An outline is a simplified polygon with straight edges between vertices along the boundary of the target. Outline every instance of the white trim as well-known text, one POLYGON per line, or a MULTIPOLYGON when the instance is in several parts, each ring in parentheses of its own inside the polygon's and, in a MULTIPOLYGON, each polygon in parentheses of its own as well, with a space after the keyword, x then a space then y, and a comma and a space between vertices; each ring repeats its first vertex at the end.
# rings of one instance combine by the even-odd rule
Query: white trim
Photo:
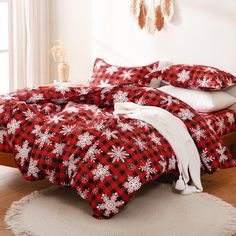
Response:
POLYGON ((8 53, 10 51, 7 49, 3 49, 5 50, 0 50, 0 53, 8 53))

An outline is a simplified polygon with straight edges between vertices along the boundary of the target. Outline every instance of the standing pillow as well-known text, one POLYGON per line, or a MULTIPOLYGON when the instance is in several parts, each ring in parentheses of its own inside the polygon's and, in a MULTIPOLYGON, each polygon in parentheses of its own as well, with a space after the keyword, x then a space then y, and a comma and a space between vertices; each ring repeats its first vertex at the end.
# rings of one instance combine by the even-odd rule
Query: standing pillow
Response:
POLYGON ((106 63, 105 61, 99 58, 98 57, 95 61, 93 69, 93 73, 92 77, 89 81, 89 86, 112 86, 124 84, 131 84, 143 86, 149 86, 151 79, 151 78, 145 76, 149 73, 153 72, 157 70, 159 66, 159 62, 156 62, 145 66, 135 67, 131 67, 117 66, 106 63))
POLYGON ((165 86, 158 89, 160 90, 183 101, 192 107, 198 112, 213 112, 224 109, 236 103, 236 98, 223 91, 200 91, 194 90, 175 87, 168 85, 170 86, 165 86))
POLYGON ((199 90, 222 90, 229 87, 236 85, 236 77, 231 74, 218 69, 213 67, 201 65, 194 65, 178 64, 171 66, 165 70, 161 71, 156 71, 148 74, 146 77, 157 78, 161 79, 170 84, 177 87, 188 88, 199 90))

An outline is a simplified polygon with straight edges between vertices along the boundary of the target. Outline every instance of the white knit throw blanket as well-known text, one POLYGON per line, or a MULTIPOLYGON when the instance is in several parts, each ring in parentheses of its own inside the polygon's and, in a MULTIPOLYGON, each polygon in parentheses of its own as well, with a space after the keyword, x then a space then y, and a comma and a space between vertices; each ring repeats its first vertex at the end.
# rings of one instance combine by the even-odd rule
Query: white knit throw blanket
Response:
POLYGON ((126 115, 128 118, 132 118, 141 120, 146 122, 152 125, 159 133, 165 137, 172 147, 176 155, 178 162, 178 167, 180 175, 179 179, 176 183, 176 189, 181 191, 182 194, 189 194, 195 192, 202 192, 203 188, 201 183, 200 172, 201 167, 199 154, 197 149, 192 138, 189 133, 184 123, 178 118, 173 115, 169 112, 161 108, 152 106, 142 106, 134 103, 128 102, 123 103, 116 103, 114 107, 114 114, 126 115), (192 182, 193 186, 189 186, 188 183, 191 177, 192 182))

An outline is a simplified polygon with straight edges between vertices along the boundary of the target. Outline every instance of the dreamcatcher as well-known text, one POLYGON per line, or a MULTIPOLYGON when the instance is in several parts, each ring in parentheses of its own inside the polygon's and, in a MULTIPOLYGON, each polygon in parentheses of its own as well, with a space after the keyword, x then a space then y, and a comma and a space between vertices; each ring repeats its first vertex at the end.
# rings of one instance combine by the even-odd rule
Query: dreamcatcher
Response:
POLYGON ((165 24, 167 22, 171 21, 172 18, 174 14, 174 0, 132 0, 131 11, 135 18, 138 22, 139 26, 142 29, 146 29, 147 33, 153 34, 157 31, 155 30, 161 31, 165 24))

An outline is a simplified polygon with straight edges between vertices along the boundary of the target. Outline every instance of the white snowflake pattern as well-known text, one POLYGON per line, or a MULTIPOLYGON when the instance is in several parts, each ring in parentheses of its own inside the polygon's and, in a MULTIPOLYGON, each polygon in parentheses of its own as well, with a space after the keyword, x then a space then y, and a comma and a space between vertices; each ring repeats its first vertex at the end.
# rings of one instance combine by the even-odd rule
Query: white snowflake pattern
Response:
POLYGON ((36 178, 38 177, 38 174, 40 170, 39 169, 37 166, 38 165, 38 161, 36 160, 31 159, 29 165, 27 173, 28 176, 32 176, 36 178))
POLYGON ((82 189, 78 187, 77 190, 78 194, 80 195, 82 199, 87 199, 88 198, 87 194, 89 193, 89 190, 87 189, 83 190, 85 191, 80 190, 82 189))
POLYGON ((78 139, 77 146, 81 147, 83 149, 85 146, 90 145, 92 144, 91 140, 95 137, 91 135, 87 132, 81 135, 79 135, 77 139, 78 139))
POLYGON ((48 170, 46 171, 47 179, 52 183, 56 182, 55 181, 55 175, 56 171, 54 170, 50 170, 52 171, 48 170))
POLYGON ((116 66, 113 66, 106 68, 106 74, 110 74, 111 75, 118 71, 118 67, 116 66))
POLYGON ((208 126, 213 133, 216 133, 212 126, 212 120, 208 119, 207 120, 206 122, 208 126))
POLYGON ((94 124, 94 128, 98 131, 103 130, 105 126, 104 124, 105 122, 104 121, 100 121, 99 123, 94 124))
POLYGON ((226 126, 224 122, 224 118, 217 118, 217 120, 215 124, 219 127, 218 128, 217 132, 222 134, 226 126))
POLYGON ((44 144, 50 145, 51 143, 50 138, 54 137, 54 135, 49 133, 49 129, 45 129, 47 130, 44 132, 39 131, 38 135, 37 133, 38 137, 35 142, 37 144, 39 144, 39 147, 42 148, 44 144))
POLYGON ((212 73, 218 72, 217 71, 217 69, 210 67, 206 67, 208 68, 204 68, 204 71, 208 72, 208 71, 212 73))
POLYGON ((109 80, 101 80, 100 83, 99 87, 111 87, 112 86, 109 82, 109 80))
POLYGON ((112 146, 112 148, 111 152, 107 153, 109 155, 113 158, 113 163, 117 161, 125 162, 126 157, 130 155, 124 150, 124 147, 117 147, 117 148, 114 146, 112 146))
POLYGON ((139 128, 142 128, 147 129, 149 126, 150 125, 146 122, 139 120, 137 120, 136 123, 139 128))
POLYGON ((181 72, 177 74, 177 79, 178 77, 177 81, 184 82, 190 79, 190 74, 189 76, 190 72, 191 71, 182 70, 181 72))
POLYGON ((151 138, 151 142, 152 141, 157 145, 161 145, 160 138, 158 137, 153 133, 149 136, 151 138))
POLYGON ((102 67, 106 65, 105 62, 104 62, 101 60, 100 60, 96 63, 95 68, 98 70, 102 67))
POLYGON ((89 88, 80 88, 78 91, 80 95, 85 95, 89 93, 89 88))
POLYGON ((67 112, 70 113, 76 113, 80 110, 76 107, 70 106, 72 107, 68 107, 63 110, 67 112))
POLYGON ((40 132, 41 126, 37 125, 35 125, 33 130, 32 133, 33 134, 38 135, 40 132))
POLYGON ((35 119, 35 114, 29 109, 25 112, 22 113, 27 117, 24 119, 29 120, 35 119))
POLYGON ((13 118, 11 122, 7 124, 7 133, 9 134, 13 134, 14 135, 16 130, 19 128, 20 128, 21 121, 18 121, 14 119, 13 118))
POLYGON ((44 100, 44 95, 42 94, 33 94, 33 96, 29 98, 29 100, 27 101, 32 102, 36 102, 40 100, 44 100))
POLYGON ((229 87, 234 86, 235 85, 235 81, 234 83, 233 80, 229 78, 227 81, 228 88, 229 87))
POLYGON ((91 160, 93 163, 95 160, 95 156, 96 154, 100 154, 101 152, 102 151, 98 148, 97 144, 93 144, 88 150, 85 155, 83 161, 84 162, 89 161, 87 160, 91 160))
POLYGON ((17 159, 15 160, 20 160, 20 165, 23 166, 25 162, 29 157, 29 152, 30 154, 31 148, 29 147, 29 143, 28 141, 24 141, 23 145, 22 147, 18 145, 15 146, 16 150, 19 153, 17 153, 15 158, 17 159))
POLYGON ((157 71, 158 71, 158 64, 153 64, 153 66, 151 67, 147 67, 147 68, 149 72, 149 73, 153 73, 157 71))
POLYGON ((63 162, 64 167, 66 167, 68 172, 69 177, 71 178, 73 174, 74 173, 75 173, 77 166, 78 162, 82 159, 78 157, 79 158, 75 158, 75 155, 73 154, 71 155, 70 155, 69 159, 64 161, 63 162))
POLYGON ((118 208, 124 205, 124 201, 118 201, 118 195, 117 193, 113 193, 110 199, 106 194, 102 194, 102 198, 104 203, 100 204, 97 205, 97 209, 104 210, 104 215, 108 217, 109 216, 112 214, 117 214, 119 210, 118 208))
POLYGON ((162 96, 160 97, 164 100, 159 103, 162 104, 167 104, 167 106, 171 106, 173 104, 171 103, 179 104, 179 101, 177 99, 170 97, 172 96, 168 96, 166 97, 162 96))
POLYGON ((198 79, 197 81, 198 85, 202 87, 208 87, 210 82, 211 82, 211 79, 205 77, 201 79, 198 79))
POLYGON ((62 129, 60 132, 61 134, 66 135, 70 135, 72 132, 76 127, 76 125, 64 125, 63 124, 62 129))
POLYGON ((70 89, 66 86, 56 86, 55 89, 56 87, 56 92, 58 92, 64 95, 65 93, 70 91, 70 89))
POLYGON ((109 170, 109 167, 106 165, 98 164, 97 168, 92 171, 92 172, 94 176, 94 178, 93 176, 94 180, 97 180, 104 181, 105 177, 110 176, 111 174, 109 170))
POLYGON ((201 155, 201 159, 205 165, 210 171, 212 168, 210 164, 214 161, 215 158, 212 156, 208 156, 208 152, 207 149, 204 149, 201 154, 200 157, 201 155))
POLYGON ((0 144, 3 144, 4 140, 4 137, 8 135, 7 134, 6 130, 2 130, 1 128, 0 133, 0 144))
POLYGON ((123 186, 127 189, 127 191, 129 194, 134 192, 138 190, 139 188, 140 190, 141 185, 142 185, 139 177, 137 176, 135 177, 129 176, 128 175, 127 182, 125 182, 123 186))
POLYGON ((128 96, 127 98, 128 94, 127 92, 118 91, 117 93, 113 95, 114 101, 114 103, 121 103, 129 101, 128 100, 128 96))
POLYGON ((123 131, 133 131, 134 129, 132 126, 126 123, 119 122, 118 125, 122 130, 123 131))
POLYGON ((235 123, 235 121, 234 114, 232 113, 227 112, 226 115, 228 119, 228 121, 230 124, 231 125, 235 123))
POLYGON ((5 106, 1 105, 0 106, 0 113, 4 113, 5 110, 2 108, 5 106))
POLYGON ((179 118, 183 119, 184 120, 192 120, 193 119, 195 115, 188 109, 180 109, 180 112, 178 114, 179 118))
POLYGON ((176 162, 177 162, 175 157, 173 155, 169 160, 169 165, 168 170, 174 170, 176 167, 176 162))
POLYGON ((142 166, 140 168, 141 171, 145 171, 146 173, 146 177, 147 181, 151 179, 151 175, 156 174, 154 173, 158 173, 157 172, 156 168, 152 168, 151 165, 151 161, 149 158, 146 163, 142 166))
POLYGON ((104 135, 107 137, 107 140, 111 140, 112 138, 115 139, 119 137, 115 135, 119 132, 115 131, 110 131, 112 130, 108 129, 104 131, 103 134, 104 135))
POLYGON ((54 123, 57 124, 61 121, 64 121, 64 116, 63 115, 59 116, 56 115, 52 117, 49 121, 50 123, 54 123))
POLYGON ((55 149, 53 150, 53 154, 56 154, 57 158, 58 156, 63 154, 63 150, 65 146, 65 144, 63 143, 56 143, 55 145, 55 149))
POLYGON ((167 165, 166 161, 162 155, 160 157, 159 163, 162 167, 162 172, 164 173, 166 169, 167 165))
POLYGON ((219 144, 219 148, 216 149, 216 152, 220 155, 219 159, 221 163, 223 163, 228 160, 228 158, 226 154, 225 155, 226 149, 226 147, 221 145, 222 144, 219 144))
POLYGON ((122 75, 121 73, 122 80, 131 80, 131 77, 135 74, 131 72, 133 71, 131 70, 127 70, 129 71, 124 71, 122 75))
POLYGON ((141 151, 147 150, 148 148, 146 146, 146 142, 141 140, 140 138, 134 138, 135 142, 133 143, 138 146, 141 151))
POLYGON ((192 137, 195 137, 198 143, 199 143, 201 139, 205 139, 206 137, 204 133, 207 132, 203 129, 201 129, 200 125, 197 125, 196 128, 191 128, 192 133, 193 131, 192 137))

